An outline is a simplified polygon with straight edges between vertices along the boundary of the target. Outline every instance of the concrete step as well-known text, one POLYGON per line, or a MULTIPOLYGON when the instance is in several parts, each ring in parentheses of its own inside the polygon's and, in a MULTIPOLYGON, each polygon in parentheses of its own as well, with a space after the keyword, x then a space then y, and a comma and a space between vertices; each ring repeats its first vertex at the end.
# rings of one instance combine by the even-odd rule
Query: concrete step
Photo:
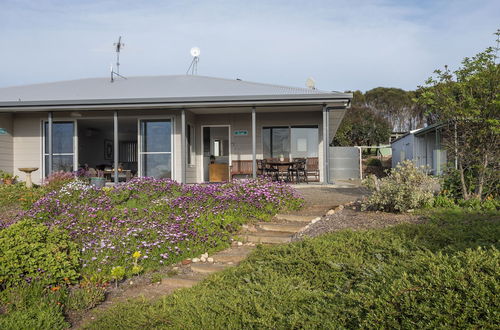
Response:
POLYGON ((263 230, 267 231, 280 232, 295 233, 299 231, 303 228, 304 228, 306 224, 305 223, 297 222, 286 222, 274 223, 262 222, 257 224, 257 226, 263 230))
POLYGON ((177 288, 187 288, 191 287, 195 285, 201 281, 201 279, 187 278, 188 277, 173 276, 175 277, 166 278, 162 279, 160 286, 167 286, 177 288))
POLYGON ((231 265, 223 264, 202 263, 194 263, 190 265, 191 270, 194 272, 199 273, 203 273, 208 274, 217 272, 221 271, 230 266, 231 265))
POLYGON ((306 222, 310 222, 314 219, 318 217, 317 216, 305 215, 300 215, 282 214, 277 214, 275 217, 275 219, 283 221, 294 222, 302 222, 302 223, 306 222))
POLYGON ((242 246, 244 247, 233 248, 220 252, 212 256, 217 263, 228 263, 230 262, 234 264, 237 264, 246 258, 249 253, 254 249, 254 247, 246 246, 242 246))
POLYGON ((288 232, 280 232, 264 231, 252 233, 244 234, 240 235, 244 241, 255 243, 262 243, 273 244, 286 243, 291 242, 292 234, 288 232))

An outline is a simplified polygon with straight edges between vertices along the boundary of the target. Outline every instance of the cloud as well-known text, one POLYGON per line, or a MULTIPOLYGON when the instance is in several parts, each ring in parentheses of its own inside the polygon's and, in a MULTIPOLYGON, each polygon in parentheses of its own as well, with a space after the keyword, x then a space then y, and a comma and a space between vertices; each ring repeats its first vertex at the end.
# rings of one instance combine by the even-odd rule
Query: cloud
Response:
POLYGON ((109 63, 114 62, 113 45, 119 35, 123 36, 125 44, 121 58, 121 72, 127 75, 184 74, 190 62, 189 48, 199 46, 202 52, 199 67, 199 74, 297 86, 303 86, 309 76, 315 77, 318 88, 329 90, 365 90, 379 86, 389 86, 413 89, 427 78, 433 70, 446 64, 456 66, 463 57, 473 55, 494 43, 493 33, 499 26, 495 13, 499 13, 500 3, 494 0, 474 1, 268 1, 146 1, 41 1, 1 1, 0 24, 0 73, 0 86, 108 75, 109 63))

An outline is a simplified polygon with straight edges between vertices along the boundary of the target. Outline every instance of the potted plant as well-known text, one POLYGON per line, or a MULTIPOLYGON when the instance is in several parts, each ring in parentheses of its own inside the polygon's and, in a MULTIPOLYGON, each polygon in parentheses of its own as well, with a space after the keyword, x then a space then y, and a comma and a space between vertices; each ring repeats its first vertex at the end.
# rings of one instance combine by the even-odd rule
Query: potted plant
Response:
POLYGON ((90 183, 97 188, 103 188, 105 185, 106 180, 105 180, 104 176, 104 172, 100 170, 97 170, 97 177, 90 177, 90 183))
POLYGON ((12 174, 4 172, 2 176, 3 182, 5 184, 9 185, 13 184, 13 183, 17 178, 17 176, 15 176, 12 174))

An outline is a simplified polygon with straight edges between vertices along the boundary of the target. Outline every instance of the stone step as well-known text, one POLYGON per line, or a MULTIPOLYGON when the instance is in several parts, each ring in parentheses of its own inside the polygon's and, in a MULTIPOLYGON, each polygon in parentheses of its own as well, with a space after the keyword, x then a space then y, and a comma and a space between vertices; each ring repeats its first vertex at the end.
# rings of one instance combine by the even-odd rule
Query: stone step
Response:
POLYGON ((231 265, 223 264, 202 263, 194 263, 190 265, 191 270, 194 272, 199 273, 203 273, 208 274, 213 273, 224 270, 226 268, 230 266, 231 265))
POLYGON ((294 222, 303 222, 301 223, 307 222, 311 222, 312 220, 317 218, 317 216, 305 215, 300 215, 282 214, 277 214, 275 217, 275 219, 283 221, 294 222))
POLYGON ((234 264, 237 264, 246 258, 249 253, 254 249, 254 247, 244 246, 245 247, 232 248, 218 253, 212 256, 214 258, 215 262, 222 263, 228 263, 230 262, 234 264))
POLYGON ((189 278, 185 277, 173 276, 175 277, 166 278, 162 279, 160 286, 167 286, 177 288, 189 288, 195 285, 201 281, 201 279, 189 278))
POLYGON ((307 224, 298 222, 274 223, 272 223, 262 222, 257 224, 260 229, 267 231, 279 232, 296 233, 306 226, 305 225, 307 224))
POLYGON ((291 242, 292 234, 287 232, 273 232, 270 231, 266 232, 258 232, 245 234, 241 235, 242 239, 245 241, 255 243, 262 243, 273 244, 286 243, 291 242))

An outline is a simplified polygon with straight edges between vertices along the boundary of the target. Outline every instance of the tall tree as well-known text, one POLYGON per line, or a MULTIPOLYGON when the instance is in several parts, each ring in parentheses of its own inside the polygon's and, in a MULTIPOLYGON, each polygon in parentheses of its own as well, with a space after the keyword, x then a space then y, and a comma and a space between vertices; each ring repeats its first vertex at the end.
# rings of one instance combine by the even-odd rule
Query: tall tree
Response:
POLYGON ((432 113, 435 119, 445 124, 443 143, 449 155, 456 159, 464 199, 477 198, 483 198, 484 186, 498 179, 500 160, 500 66, 497 62, 498 44, 500 37, 500 30, 497 30, 497 44, 495 48, 491 47, 471 58, 465 58, 460 68, 452 73, 446 65, 444 70, 435 70, 435 75, 427 80, 425 86, 420 88, 419 102, 427 107, 428 111, 432 113), (473 177, 468 181, 466 177, 473 177))
POLYGON ((351 145, 366 146, 377 145, 382 143, 385 144, 389 142, 391 131, 391 127, 388 121, 380 115, 376 114, 373 110, 364 105, 364 97, 363 93, 359 91, 354 91, 353 96, 352 106, 347 112, 334 138, 333 144, 339 146, 353 146, 351 145))
POLYGON ((424 112, 421 106, 412 100, 415 96, 415 92, 411 91, 406 91, 402 89, 396 88, 377 87, 365 93, 365 105, 388 120, 392 127, 392 131, 403 132, 412 130, 424 126, 425 120, 424 112))

